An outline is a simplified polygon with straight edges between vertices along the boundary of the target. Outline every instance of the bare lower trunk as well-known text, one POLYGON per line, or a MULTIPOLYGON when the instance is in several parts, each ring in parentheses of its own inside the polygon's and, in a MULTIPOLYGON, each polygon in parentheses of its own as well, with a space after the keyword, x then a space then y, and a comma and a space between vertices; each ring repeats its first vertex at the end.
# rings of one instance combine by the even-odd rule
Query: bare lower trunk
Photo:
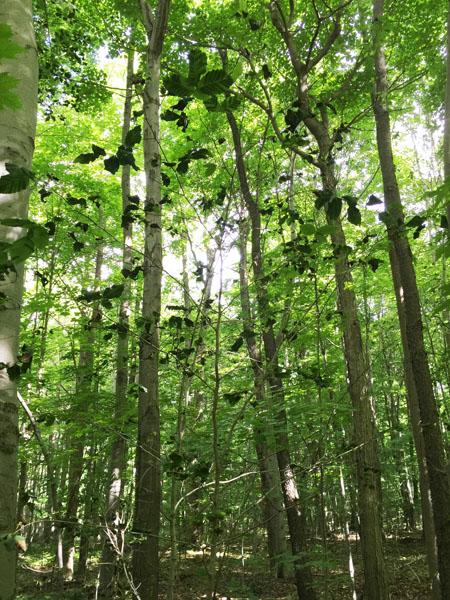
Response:
MULTIPOLYGON (((247 349, 254 378, 254 402, 258 412, 256 417, 260 425, 253 427, 253 431, 261 483, 261 491, 263 495, 262 508, 262 513, 267 534, 267 548, 271 569, 276 572, 277 577, 282 578, 285 573, 283 561, 276 558, 285 553, 287 549, 285 534, 285 523, 280 494, 280 481, 277 466, 274 444, 267 443, 271 434, 269 425, 264 426, 269 420, 267 412, 267 402, 265 396, 265 378, 262 360, 257 342, 254 335, 246 335, 246 341, 247 349)), ((240 236, 240 287, 241 307, 244 324, 244 328, 249 332, 254 331, 255 327, 251 317, 249 286, 247 275, 247 248, 248 234, 244 227, 241 227, 240 236)))
POLYGON ((432 594, 433 600, 440 600, 441 596, 438 572, 437 549, 433 513, 430 495, 430 486, 420 414, 419 405, 406 334, 406 320, 402 299, 402 289, 399 270, 394 249, 391 248, 389 254, 393 281, 397 304, 403 352, 403 358, 408 408, 418 464, 422 517, 427 559, 428 570, 432 587, 432 594))
POLYGON ((95 517, 94 510, 94 501, 95 487, 97 482, 96 473, 97 464, 93 457, 95 456, 96 449, 94 445, 90 449, 90 455, 87 463, 86 472, 86 482, 84 494, 84 503, 83 520, 81 530, 79 546, 79 556, 77 568, 75 574, 76 580, 82 583, 85 583, 88 567, 89 551, 93 544, 97 531, 94 522, 95 517))
POLYGON ((340 249, 345 247, 346 243, 340 220, 329 220, 330 224, 337 226, 338 230, 332 234, 332 240, 338 254, 335 265, 339 309, 342 310, 344 347, 344 352, 347 370, 348 389, 352 404, 354 417, 353 440, 358 486, 358 504, 361 533, 361 544, 364 566, 365 590, 368 600, 381 600, 389 597, 384 561, 381 514, 381 491, 380 466, 377 451, 377 442, 374 421, 374 407, 367 367, 364 358, 364 351, 360 324, 347 256, 340 249))
MULTIPOLYGON (((63 547, 63 578, 67 581, 73 580, 74 570, 75 538, 76 530, 76 521, 79 503, 80 484, 84 466, 84 450, 86 442, 85 435, 74 435, 75 432, 71 432, 70 443, 71 450, 69 462, 68 483, 68 492, 66 510, 64 517, 62 541, 63 547)), ((70 408, 75 412, 73 417, 79 427, 85 427, 85 408, 89 405, 92 389, 92 377, 94 362, 94 351, 95 333, 94 324, 100 320, 99 311, 99 303, 93 306, 90 319, 87 325, 87 335, 81 344, 77 370, 76 391, 74 399, 75 405, 70 408)), ((101 278, 101 272, 103 261, 103 246, 100 241, 97 249, 94 282, 94 287, 98 291, 101 278)), ((102 212, 99 208, 99 223, 102 223, 102 212)))

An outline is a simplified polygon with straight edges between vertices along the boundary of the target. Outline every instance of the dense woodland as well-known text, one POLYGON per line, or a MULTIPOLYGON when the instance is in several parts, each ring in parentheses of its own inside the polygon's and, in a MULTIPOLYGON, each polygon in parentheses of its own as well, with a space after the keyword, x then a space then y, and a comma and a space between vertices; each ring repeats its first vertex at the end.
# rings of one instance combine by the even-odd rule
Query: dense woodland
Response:
POLYGON ((244 0, 0 0, 0 599, 272 599, 325 600, 450 599, 450 285, 448 281, 450 198, 450 8, 443 0, 244 0))

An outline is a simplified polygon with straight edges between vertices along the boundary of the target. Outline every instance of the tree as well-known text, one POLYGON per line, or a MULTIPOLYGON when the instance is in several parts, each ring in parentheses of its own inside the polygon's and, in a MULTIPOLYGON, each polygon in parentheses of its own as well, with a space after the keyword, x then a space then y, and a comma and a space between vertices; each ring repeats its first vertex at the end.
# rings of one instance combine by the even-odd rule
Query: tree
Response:
POLYGON ((140 0, 143 21, 148 39, 146 55, 145 84, 142 92, 144 111, 144 128, 143 135, 146 182, 145 215, 145 242, 143 268, 144 280, 142 314, 142 329, 139 353, 139 402, 138 433, 136 455, 136 483, 134 531, 140 536, 134 545, 133 562, 133 572, 134 584, 140 595, 149 600, 157 600, 159 580, 158 573, 158 560, 161 494, 160 463, 159 384, 158 380, 159 364, 159 323, 161 311, 161 291, 162 261, 160 123, 160 68, 163 45, 170 9, 171 0, 159 0, 154 13, 144 0, 140 0))
MULTIPOLYGON (((376 124, 378 151, 383 182, 386 211, 384 217, 392 247, 391 262, 399 315, 403 336, 405 362, 409 360, 416 393, 407 395, 411 403, 417 400, 420 416, 420 423, 424 444, 424 451, 428 474, 436 537, 439 578, 442 598, 446 598, 450 593, 450 493, 438 414, 424 340, 420 301, 412 255, 408 239, 404 232, 404 214, 395 169, 391 139, 389 110, 387 104, 388 85, 384 50, 380 36, 382 36, 383 0, 376 0, 374 4, 374 19, 376 26, 375 44, 376 90, 373 97, 373 102, 376 124)), ((416 408, 414 404, 411 410, 412 417, 416 418, 416 408)))
MULTIPOLYGON (((121 536, 123 527, 120 501, 123 493, 127 448, 124 429, 128 403, 127 396, 129 373, 128 356, 129 348, 130 304, 131 280, 126 277, 119 312, 119 317, 117 345, 114 418, 117 429, 115 437, 112 442, 109 469, 109 483, 107 490, 105 518, 106 524, 106 534, 101 559, 99 574, 99 597, 110 595, 114 587, 117 554, 122 546, 121 536)), ((131 275, 133 267, 132 256, 132 243, 133 219, 130 215, 131 209, 135 206, 130 202, 131 180, 131 165, 122 166, 121 183, 123 219, 123 250, 122 254, 123 270, 131 275)), ((127 138, 129 134, 132 111, 132 104, 134 61, 134 51, 129 50, 127 54, 126 95, 124 106, 122 133, 122 145, 126 146, 127 138)))
MULTIPOLYGON (((0 8, 1 35, 8 37, 10 32, 14 46, 6 45, 6 56, 0 56, 0 79, 3 94, 5 87, 11 86, 11 72, 17 80, 13 98, 6 92, 9 101, 0 108, 0 137, 1 199, 0 220, 12 219, 16 220, 27 219, 29 193, 28 184, 33 153, 37 110, 37 88, 38 68, 32 16, 32 4, 27 0, 6 0, 0 8)), ((0 376, 0 482, 0 529, 2 536, 0 547, 0 578, 2 582, 1 597, 5 600, 13 599, 15 592, 15 545, 17 476, 18 412, 16 383, 11 370, 16 365, 19 346, 19 324, 23 285, 23 266, 8 253, 8 247, 23 237, 24 233, 20 226, 12 226, 5 223, 1 226, 2 262, 0 287, 3 309, 0 316, 0 329, 2 341, 0 348, 0 361, 3 367, 0 376)))
MULTIPOLYGON (((321 47, 315 51, 315 38, 311 41, 305 60, 301 60, 295 39, 291 32, 294 15, 292 7, 288 18, 284 13, 279 2, 273 1, 270 5, 272 23, 284 41, 296 79, 297 89, 296 107, 299 119, 316 140, 318 148, 318 157, 312 161, 319 168, 323 188, 318 194, 317 207, 325 207, 328 224, 333 228, 331 236, 335 258, 335 274, 338 298, 338 308, 343 314, 343 329, 344 351, 348 377, 348 388, 354 411, 354 438, 359 500, 359 513, 363 543, 365 582, 365 592, 369 598, 380 599, 389 598, 384 561, 382 542, 380 467, 377 452, 377 446, 372 405, 372 395, 368 369, 364 356, 361 331, 348 256, 346 240, 340 217, 342 199, 337 196, 337 184, 332 157, 335 140, 329 130, 328 106, 323 102, 318 106, 320 117, 312 112, 312 99, 309 92, 309 77, 314 68, 326 57, 339 35, 343 8, 342 3, 329 15, 330 26, 321 47)), ((317 14, 316 38, 322 28, 322 18, 317 14)), ((356 204, 348 197, 349 207, 356 204)))

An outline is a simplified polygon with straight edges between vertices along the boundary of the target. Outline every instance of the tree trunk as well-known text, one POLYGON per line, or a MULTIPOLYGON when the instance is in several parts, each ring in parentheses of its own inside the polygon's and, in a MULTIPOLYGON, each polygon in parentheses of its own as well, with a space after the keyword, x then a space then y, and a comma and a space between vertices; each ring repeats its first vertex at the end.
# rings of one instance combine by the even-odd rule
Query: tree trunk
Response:
POLYGON ((75 577, 77 581, 84 584, 86 580, 89 556, 89 549, 93 546, 92 542, 95 538, 97 533, 96 527, 94 523, 94 506, 96 503, 95 497, 96 493, 95 491, 97 482, 97 463, 94 458, 96 451, 96 446, 94 441, 90 440, 91 445, 86 470, 84 497, 84 507, 79 546, 79 557, 75 577))
MULTIPOLYGON (((114 437, 111 447, 111 451, 109 467, 105 515, 106 527, 106 533, 100 561, 98 598, 113 596, 117 556, 121 548, 120 533, 120 526, 122 522, 122 516, 120 512, 120 501, 123 491, 123 473, 126 466, 126 459, 127 447, 124 432, 124 416, 127 410, 129 325, 130 313, 130 278, 124 278, 124 291, 121 298, 119 313, 119 327, 117 343, 114 418, 113 416, 114 437)), ((124 110, 122 132, 122 144, 125 144, 125 139, 130 127, 132 104, 132 84, 134 56, 134 51, 129 50, 127 60, 126 95, 124 110)), ((132 223, 125 221, 123 228, 123 240, 122 261, 123 269, 132 269, 132 223)), ((125 216, 129 205, 130 185, 130 165, 122 166, 121 182, 122 202, 122 211, 125 216)))
MULTIPOLYGON (((339 307, 343 316, 344 352, 347 370, 348 389, 354 413, 354 442, 358 481, 359 511, 365 579, 365 594, 368 600, 385 600, 389 597, 383 553, 381 514, 381 483, 373 414, 373 402, 367 367, 364 360, 364 350, 350 267, 346 251, 346 242, 340 219, 326 215, 328 223, 336 227, 331 236, 335 257, 335 274, 339 307)), ((333 28, 325 45, 305 63, 300 60, 295 42, 279 3, 271 0, 270 6, 272 23, 279 32, 287 48, 297 84, 297 106, 307 115, 303 123, 318 143, 319 154, 314 163, 321 173, 323 192, 331 199, 336 196, 337 184, 330 156, 333 146, 329 131, 329 125, 326 105, 319 107, 320 117, 312 114, 309 94, 308 75, 326 54, 340 34, 340 9, 336 12, 333 28)))
POLYGON ((139 355, 139 389, 138 434, 136 456, 136 480, 134 530, 138 537, 134 545, 132 572, 134 584, 143 600, 157 600, 159 583, 159 536, 161 493, 158 361, 159 363, 159 323, 161 307, 162 248, 161 229, 160 117, 160 66, 162 50, 171 1, 159 0, 154 15, 145 0, 139 0, 148 39, 146 63, 146 80, 143 92, 144 114, 144 129, 143 136, 146 183, 145 218, 145 241, 143 271, 144 282, 142 316, 144 323, 141 335, 139 355))
MULTIPOLYGON (((83 460, 86 438, 84 432, 80 435, 71 435, 70 444, 71 450, 69 464, 67 501, 63 527, 63 578, 67 581, 72 581, 74 573, 75 534, 76 526, 76 520, 79 503, 80 482, 82 477, 84 464, 83 460)), ((87 330, 86 338, 81 341, 77 372, 76 389, 74 403, 71 409, 74 413, 73 420, 77 423, 78 427, 85 428, 85 408, 89 403, 92 390, 92 378, 94 359, 95 325, 100 319, 100 308, 97 302, 93 307, 89 321, 86 326, 87 330)), ((94 282, 94 287, 97 292, 101 278, 101 272, 103 261, 103 245, 100 241, 97 249, 94 282)), ((99 207, 99 224, 103 222, 102 211, 99 207)))
POLYGON ((287 428, 287 420, 282 382, 278 375, 278 350, 270 314, 270 304, 267 287, 267 279, 264 272, 261 244, 261 219, 259 207, 253 198, 249 188, 239 132, 235 117, 231 112, 226 114, 232 133, 235 151, 237 169, 242 196, 249 212, 251 223, 252 266, 254 275, 257 298, 257 308, 261 324, 266 366, 266 376, 269 383, 271 396, 270 410, 275 420, 275 438, 277 461, 280 474, 283 498, 287 518, 292 554, 295 559, 294 570, 298 597, 302 600, 315 600, 316 596, 310 567, 307 565, 306 540, 299 496, 291 464, 287 428))
MULTIPOLYGON (((376 35, 375 65, 376 69, 376 86, 373 98, 373 107, 375 115, 378 151, 383 181, 388 235, 392 245, 392 253, 391 266, 394 263, 393 275, 400 323, 404 322, 404 333, 402 337, 405 365, 408 358, 416 392, 412 398, 417 397, 419 414, 414 417, 415 408, 411 402, 411 418, 413 423, 419 415, 424 444, 425 459, 428 474, 436 537, 439 578, 442 598, 450 598, 450 493, 436 403, 423 336, 423 330, 420 303, 409 240, 405 234, 403 212, 393 159, 389 113, 387 105, 387 97, 388 87, 384 49, 380 44, 376 35), (398 270, 398 278, 394 273, 396 266, 398 270)), ((374 20, 377 33, 381 31, 383 12, 383 0, 374 0, 374 20)), ((417 453, 420 462, 419 449, 417 453)))
MULTIPOLYGON (((285 569, 282 561, 277 561, 276 557, 284 554, 287 550, 285 531, 285 524, 282 511, 282 499, 279 492, 280 488, 280 481, 277 469, 275 457, 269 448, 268 439, 271 433, 263 424, 268 420, 265 392, 265 378, 262 359, 255 336, 249 334, 246 338, 247 350, 254 377, 254 385, 253 390, 255 407, 258 411, 256 418, 261 425, 253 425, 253 432, 261 483, 261 491, 263 496, 262 513, 267 534, 267 548, 271 569, 276 572, 278 578, 284 577, 285 569)), ((244 329, 252 333, 255 328, 251 314, 248 277, 247 279, 247 246, 248 234, 244 227, 241 227, 239 244, 240 252, 240 287, 241 307, 244 329)))
MULTIPOLYGON (((30 169, 33 153, 36 123, 38 66, 33 24, 32 0, 3 0, 0 5, 0 22, 9 25, 12 31, 12 41, 26 50, 12 59, 3 59, 0 63, 0 73, 10 73, 18 82, 14 92, 22 105, 14 110, 7 108, 0 109, 0 176, 7 174, 5 164, 9 163, 30 169)), ((18 422, 18 409, 15 383, 11 381, 4 367, 0 372, 0 534, 8 535, 14 532, 16 523, 18 422)), ((23 285, 23 265, 17 265, 14 271, 6 271, 0 279, 0 291, 4 299, 0 315, 0 363, 11 366, 17 363, 19 327, 23 285)), ((15 592, 16 552, 9 550, 0 542, 0 574, 1 588, 0 593, 2 600, 13 599, 15 592)), ((29 190, 9 194, 0 194, 0 219, 12 218, 27 219, 29 190)), ((0 242, 12 243, 23 235, 23 229, 0 226, 0 242)))

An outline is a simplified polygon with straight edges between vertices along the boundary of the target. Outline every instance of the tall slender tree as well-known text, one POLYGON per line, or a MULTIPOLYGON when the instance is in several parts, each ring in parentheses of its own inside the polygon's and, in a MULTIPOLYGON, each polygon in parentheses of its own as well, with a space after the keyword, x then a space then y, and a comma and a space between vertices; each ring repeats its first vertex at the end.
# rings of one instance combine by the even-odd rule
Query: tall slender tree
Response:
MULTIPOLYGON (((12 105, 0 107, 0 175, 7 175, 6 165, 12 164, 20 168, 30 169, 32 160, 36 126, 38 69, 31 0, 4 0, 0 6, 0 23, 10 28, 15 50, 6 57, 0 56, 0 77, 7 74, 16 78, 17 84, 14 90, 15 100, 12 105)), ((15 532, 17 482, 18 410, 16 383, 10 379, 4 367, 0 372, 0 536, 8 536, 15 532)), ((19 325, 23 286, 23 265, 6 268, 2 265, 0 288, 3 309, 0 313, 0 364, 11 366, 17 363, 19 325)), ((0 542, 0 597, 4 600, 11 600, 15 594, 16 552, 0 542)), ((4 188, 0 194, 0 219, 26 219, 28 212, 29 189, 8 192, 4 188)), ((8 227, 1 225, 0 230, 0 243, 10 244, 23 236, 23 230, 17 227, 8 227)))
POLYGON ((161 490, 160 455, 159 390, 159 324, 161 309, 162 248, 161 207, 160 94, 160 69, 163 46, 171 4, 171 0, 159 0, 154 11, 145 0, 140 0, 142 16, 148 40, 146 55, 145 84, 142 94, 144 111, 143 143, 146 181, 145 216, 145 241, 143 271, 144 282, 142 314, 143 325, 139 353, 139 389, 138 434, 136 454, 136 481, 134 531, 140 536, 134 545, 133 560, 133 581, 141 597, 147 600, 157 600, 159 580, 159 541, 161 490))
MULTIPOLYGON (((114 422, 115 428, 114 437, 111 447, 105 517, 107 530, 100 563, 99 578, 99 589, 98 594, 100 598, 111 595, 115 578, 115 568, 117 553, 123 544, 120 539, 121 527, 120 501, 123 491, 127 446, 125 438, 124 423, 125 415, 128 407, 127 398, 129 367, 128 363, 130 307, 130 296, 131 290, 130 279, 126 277, 119 312, 119 327, 117 343, 116 366, 114 422)), ((124 165, 122 169, 121 180, 122 208, 124 217, 123 232, 122 265, 124 270, 132 270, 132 237, 133 229, 132 220, 127 219, 130 203, 130 165, 124 165)), ((132 81, 134 69, 134 51, 129 49, 127 57, 126 88, 126 96, 124 106, 122 133, 122 144, 125 145, 127 135, 130 129, 132 106, 132 81)))
POLYGON ((385 220, 394 255, 391 260, 394 264, 393 272, 397 269, 398 276, 394 276, 394 283, 397 287, 396 294, 398 311, 404 327, 403 344, 406 342, 405 359, 409 359, 417 397, 428 474, 436 537, 439 577, 442 599, 450 597, 450 493, 438 414, 427 354, 424 342, 421 308, 412 254, 408 238, 404 230, 404 217, 393 157, 389 111, 387 102, 388 88, 385 54, 382 40, 384 7, 383 0, 374 0, 375 42, 375 91, 373 95, 373 106, 375 115, 378 152, 383 182, 385 207, 385 220))
POLYGON ((344 352, 348 378, 348 389, 354 412, 354 440, 358 485, 359 508, 365 580, 365 592, 369 600, 384 600, 389 597, 383 551, 381 512, 381 491, 380 466, 377 451, 377 443, 373 411, 373 401, 368 366, 365 360, 361 330, 348 255, 345 235, 339 215, 341 201, 338 196, 337 181, 333 165, 332 154, 335 142, 331 133, 327 106, 322 103, 316 116, 311 109, 312 98, 309 88, 309 79, 314 69, 328 54, 339 36, 344 2, 328 18, 329 30, 321 47, 316 48, 316 39, 325 21, 317 14, 316 32, 304 60, 300 56, 296 39, 291 32, 295 16, 292 3, 288 17, 277 0, 272 0, 270 4, 271 18, 285 45, 296 80, 296 106, 301 110, 305 126, 317 142, 318 156, 314 163, 319 170, 322 182, 322 189, 319 195, 320 204, 325 208, 328 223, 334 228, 331 237, 335 258, 335 275, 339 309, 343 315, 343 330, 344 352), (333 210, 338 205, 339 210, 333 210))
POLYGON ((233 113, 227 113, 227 117, 233 137, 237 169, 241 193, 249 213, 251 226, 251 261, 255 284, 258 314, 261 325, 266 367, 266 375, 272 399, 272 411, 275 418, 275 438, 277 461, 280 474, 284 505, 286 514, 294 563, 296 586, 299 600, 315 600, 316 596, 310 567, 307 563, 307 551, 305 525, 297 487, 292 466, 288 439, 287 418, 283 385, 279 373, 278 349, 271 314, 271 309, 267 285, 268 281, 264 268, 261 241, 261 217, 259 207, 252 195, 249 186, 238 125, 233 113))

